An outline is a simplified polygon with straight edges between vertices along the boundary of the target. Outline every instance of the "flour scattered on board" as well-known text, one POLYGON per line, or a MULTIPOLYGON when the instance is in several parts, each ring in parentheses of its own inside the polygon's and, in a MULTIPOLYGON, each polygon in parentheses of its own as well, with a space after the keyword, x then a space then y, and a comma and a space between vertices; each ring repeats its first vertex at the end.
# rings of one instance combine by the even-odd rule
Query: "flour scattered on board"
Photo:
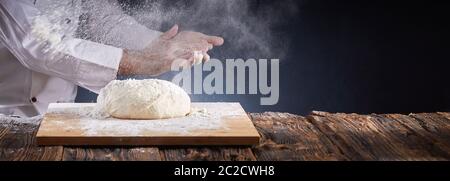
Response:
MULTIPOLYGON (((210 112, 205 108, 201 108, 193 107, 190 114, 184 117, 155 120, 127 120, 112 118, 104 113, 100 112, 91 104, 86 104, 88 105, 75 108, 73 107, 61 107, 48 109, 52 113, 60 113, 76 115, 76 117, 81 121, 77 121, 75 125, 67 125, 67 122, 59 121, 61 124, 65 124, 63 129, 67 132, 73 131, 75 128, 81 128, 83 134, 87 136, 106 135, 112 133, 115 135, 119 136, 140 135, 147 132, 157 133, 158 132, 167 132, 180 134, 184 134, 188 133, 194 135, 200 130, 226 130, 228 129, 221 120, 224 113, 214 112, 210 112)), ((232 116, 234 112, 227 112, 227 115, 232 116)), ((242 113, 234 113, 238 115, 242 113)), ((59 124, 57 120, 55 123, 59 124)))

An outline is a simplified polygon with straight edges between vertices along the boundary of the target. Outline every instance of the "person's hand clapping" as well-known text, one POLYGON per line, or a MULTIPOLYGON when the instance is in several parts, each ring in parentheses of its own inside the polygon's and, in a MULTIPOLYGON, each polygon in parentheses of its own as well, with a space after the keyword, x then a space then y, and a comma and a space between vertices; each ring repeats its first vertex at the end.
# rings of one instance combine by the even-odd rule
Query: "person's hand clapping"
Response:
POLYGON ((178 32, 178 26, 176 25, 155 40, 143 50, 124 50, 124 54, 119 69, 119 75, 158 75, 171 70, 172 63, 176 62, 183 64, 178 66, 189 66, 200 63, 203 61, 208 61, 210 57, 207 52, 215 46, 221 46, 224 42, 223 38, 214 36, 209 36, 201 33, 188 31, 178 32))

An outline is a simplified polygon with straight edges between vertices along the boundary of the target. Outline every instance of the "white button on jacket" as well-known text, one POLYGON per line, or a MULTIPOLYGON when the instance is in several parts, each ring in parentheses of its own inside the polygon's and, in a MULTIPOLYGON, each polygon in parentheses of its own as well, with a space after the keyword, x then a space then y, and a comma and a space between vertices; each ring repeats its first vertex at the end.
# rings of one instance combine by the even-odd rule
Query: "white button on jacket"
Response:
POLYGON ((142 49, 162 33, 151 30, 140 24, 130 16, 125 15, 115 1, 109 0, 93 0, 89 1, 73 0, 0 0, 0 114, 25 116, 30 117, 45 113, 49 103, 58 102, 73 102, 76 95, 77 85, 89 89, 95 93, 116 77, 120 61, 122 57, 122 48, 135 49, 142 49), (37 16, 63 22, 68 26, 77 28, 66 28, 74 34, 80 30, 85 37, 76 38, 66 37, 63 42, 65 48, 49 50, 32 32, 33 19, 37 16))

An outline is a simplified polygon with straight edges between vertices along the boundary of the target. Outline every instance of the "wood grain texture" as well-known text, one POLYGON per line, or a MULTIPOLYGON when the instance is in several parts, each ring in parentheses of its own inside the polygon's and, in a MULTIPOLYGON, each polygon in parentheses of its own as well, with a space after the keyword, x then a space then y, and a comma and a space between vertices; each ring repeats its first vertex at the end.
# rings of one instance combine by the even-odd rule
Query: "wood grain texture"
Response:
POLYGON ((79 147, 65 147, 63 155, 63 161, 160 161, 161 159, 159 153, 158 148, 152 147, 118 147, 114 148, 108 147, 85 147, 87 148, 79 147))
POLYGON ((9 131, 9 127, 3 124, 0 124, 0 140, 2 140, 2 139, 9 131))
POLYGON ((445 114, 431 113, 422 113, 420 114, 410 114, 409 116, 414 118, 425 129, 431 132, 436 136, 446 140, 450 141, 450 119, 446 118, 445 114))
POLYGON ((188 147, 184 146, 154 147, 123 147, 118 146, 98 147, 87 146, 81 147, 72 147, 52 146, 38 147, 35 143, 35 136, 37 128, 37 124, 10 121, 0 122, 0 160, 57 160, 74 161, 91 160, 123 161, 142 160, 195 161, 212 160, 225 161, 258 160, 270 161, 275 160, 450 160, 450 113, 425 113, 405 115, 395 114, 366 115, 348 114, 335 114, 316 111, 306 117, 285 113, 255 113, 249 114, 262 137, 260 144, 252 147, 248 146, 208 146, 188 147))
POLYGON ((333 114, 322 112, 315 112, 309 117, 312 122, 342 150, 344 154, 352 160, 449 160, 448 153, 430 145, 430 140, 425 139, 416 133, 403 126, 400 122, 394 119, 387 119, 379 116, 373 115, 341 114, 333 114))
POLYGON ((448 120, 450 120, 450 113, 448 112, 438 112, 437 114, 441 115, 447 119, 448 120))
POLYGON ((161 157, 167 161, 255 161, 256 159, 251 150, 250 147, 243 146, 241 147, 192 147, 188 148, 178 147, 166 147, 160 148, 161 157))
POLYGON ((428 120, 428 119, 424 121, 410 116, 398 114, 387 114, 383 115, 378 115, 381 117, 397 121, 408 129, 421 137, 429 142, 429 147, 437 150, 435 151, 441 152, 448 157, 448 154, 450 154, 450 139, 447 138, 448 135, 445 135, 445 132, 450 132, 450 130, 443 130, 446 128, 441 127, 437 127, 432 124, 432 120, 428 120))
POLYGON ((37 130, 38 125, 34 124, 9 122, 1 124, 2 129, 0 129, 0 161, 57 161, 61 160, 63 147, 61 146, 40 147, 35 144, 35 134, 37 130))
POLYGON ((262 161, 285 160, 345 160, 347 159, 335 145, 326 137, 324 137, 320 131, 304 117, 291 114, 270 112, 260 114, 258 113, 250 114, 255 125, 262 137, 259 145, 253 148, 253 151, 257 159, 262 161))

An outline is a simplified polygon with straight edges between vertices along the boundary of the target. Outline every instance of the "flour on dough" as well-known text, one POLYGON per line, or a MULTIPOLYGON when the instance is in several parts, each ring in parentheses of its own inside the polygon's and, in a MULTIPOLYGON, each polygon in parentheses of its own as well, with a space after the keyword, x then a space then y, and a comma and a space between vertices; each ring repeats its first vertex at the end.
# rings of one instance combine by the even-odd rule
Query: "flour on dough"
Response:
POLYGON ((97 99, 97 105, 99 109, 112 117, 126 119, 159 119, 185 116, 190 113, 190 98, 186 92, 180 87, 170 82, 162 80, 153 79, 139 80, 129 79, 127 80, 115 80, 111 82, 101 90, 97 99))

